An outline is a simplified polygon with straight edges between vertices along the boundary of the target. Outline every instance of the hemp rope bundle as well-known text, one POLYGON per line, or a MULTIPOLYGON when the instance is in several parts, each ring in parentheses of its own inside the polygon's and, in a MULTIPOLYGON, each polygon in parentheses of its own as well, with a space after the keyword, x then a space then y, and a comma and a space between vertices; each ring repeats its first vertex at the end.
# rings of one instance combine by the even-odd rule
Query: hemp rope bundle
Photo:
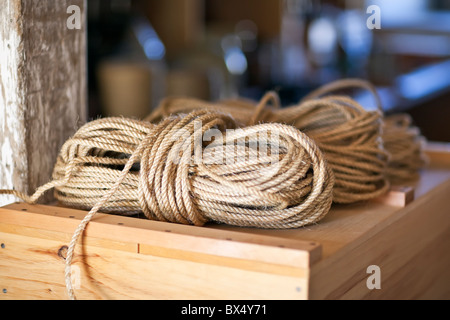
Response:
POLYGON ((331 96, 323 98, 306 101, 296 107, 288 108, 277 113, 277 122, 283 122, 290 123, 304 132, 316 142, 324 154, 335 175, 336 181, 332 200, 337 203, 349 203, 376 198, 385 193, 389 187, 385 174, 388 158, 388 154, 383 148, 381 137, 381 114, 377 112, 367 112, 352 99, 339 96, 331 96))
POLYGON ((297 105, 281 108, 278 94, 269 91, 257 104, 253 101, 241 99, 227 100, 216 103, 210 103, 188 98, 166 98, 160 105, 146 120, 153 121, 173 113, 193 111, 198 105, 211 110, 226 110, 242 125, 252 125, 258 122, 269 122, 286 123, 296 127, 314 139, 326 156, 336 175, 336 182, 334 202, 347 203, 374 198, 386 192, 391 183, 402 183, 418 177, 418 172, 426 163, 423 151, 423 139, 418 128, 412 126, 406 114, 383 116, 381 100, 374 86, 368 82, 360 79, 343 79, 331 83, 320 88, 309 94, 297 105), (343 96, 320 98, 330 92, 349 88, 361 88, 371 92, 377 104, 378 112, 367 111, 354 100, 343 96), (359 135, 364 131, 373 138, 365 140, 359 135), (270 101, 273 106, 267 106, 270 101))
POLYGON ((236 123, 231 117, 221 113, 202 110, 198 110, 189 114, 169 117, 155 125, 147 122, 121 118, 104 118, 87 123, 70 139, 63 145, 54 168, 53 180, 40 188, 30 197, 14 190, 1 190, 0 193, 16 195, 29 203, 35 203, 47 190, 54 188, 56 198, 61 204, 82 209, 92 209, 101 202, 102 211, 127 215, 143 212, 149 219, 199 225, 212 221, 240 226, 250 226, 264 228, 294 228, 316 222, 329 211, 334 177, 320 150, 312 140, 295 128, 281 124, 262 124, 229 132, 224 129, 237 129, 236 123), (219 128, 224 137, 205 145, 200 139, 210 128, 219 128), (232 161, 224 158, 230 154, 234 155, 232 161), (272 146, 276 146, 276 152, 270 153, 272 146), (108 194, 107 200, 103 201, 106 190, 108 194), (195 121, 202 126, 195 129, 195 121))
POLYGON ((395 115, 386 116, 383 135, 384 145, 390 154, 390 159, 386 173, 389 180, 394 184, 400 184, 406 181, 418 180, 419 176, 419 171, 429 162, 424 152, 424 147, 426 140, 421 134, 419 129, 412 125, 412 118, 407 114, 393 114, 395 115))
MULTIPOLYGON (((405 113, 399 113, 388 116, 384 115, 383 119, 382 138, 385 150, 389 153, 389 159, 386 171, 386 178, 393 184, 400 184, 406 182, 415 180, 419 178, 418 172, 427 164, 428 160, 424 152, 424 146, 426 139, 421 134, 419 128, 413 126, 411 117, 405 113)), ((316 98, 334 91, 351 88, 361 88, 369 91, 375 100, 377 108, 383 115, 382 103, 375 87, 369 82, 359 79, 343 79, 328 84, 307 95, 304 100, 316 98)))
POLYGON ((53 180, 40 188, 30 197, 14 190, 0 190, 0 194, 13 194, 30 203, 35 203, 48 189, 55 188, 55 196, 62 204, 90 209, 75 231, 67 251, 65 274, 67 291, 70 298, 76 299, 71 282, 71 264, 76 243, 89 222, 100 209, 121 214, 143 211, 148 218, 164 221, 202 225, 210 220, 234 225, 267 228, 294 228, 317 222, 327 214, 331 206, 334 175, 324 159, 320 150, 312 140, 297 129, 283 124, 262 124, 233 131, 225 131, 237 127, 235 121, 225 114, 203 110, 199 110, 183 116, 179 115, 166 118, 157 125, 142 121, 120 118, 105 118, 87 123, 70 139, 62 147, 55 166, 53 180), (223 133, 222 139, 218 138, 206 145, 200 139, 210 129, 216 129, 223 133), (235 161, 220 163, 220 158, 231 153, 235 161))
MULTIPOLYGON (((186 116, 168 117, 157 125, 122 118, 105 118, 87 124, 65 143, 55 166, 54 180, 63 180, 72 161, 77 161, 78 165, 67 182, 55 188, 57 200, 71 207, 91 208, 99 201, 105 190, 110 190, 122 175, 121 167, 130 162, 128 155, 134 155, 138 149, 139 169, 127 172, 120 187, 102 207, 104 211, 116 213, 134 213, 142 211, 148 218, 164 221, 201 225, 210 220, 240 226, 252 226, 264 228, 292 228, 314 222, 330 209, 326 200, 333 185, 333 178, 317 146, 306 136, 294 128, 278 124, 264 124, 224 133, 223 138, 208 144, 207 148, 195 152, 192 139, 199 139, 207 130, 218 126, 221 130, 237 128, 231 117, 220 113, 199 110, 186 116), (263 133, 269 135, 266 145, 278 144, 280 153, 266 155, 261 147, 263 133), (218 155, 226 155, 234 151, 236 158, 230 164, 218 159, 218 155), (202 127, 195 131, 194 120, 201 121, 202 127), (280 136, 277 140, 270 141, 270 134, 280 136)), ((201 141, 196 146, 201 147, 201 141)))
MULTIPOLYGON (((195 111, 186 116, 181 115, 165 117, 173 112, 170 103, 155 111, 148 119, 162 121, 158 124, 120 118, 105 118, 85 124, 62 148, 54 170, 53 181, 41 187, 30 197, 14 190, 0 190, 0 194, 13 194, 30 203, 36 203, 43 193, 54 187, 57 199, 64 204, 90 210, 76 230, 69 246, 66 261, 66 285, 70 299, 75 297, 71 283, 70 268, 76 243, 89 222, 99 210, 121 214, 134 214, 142 211, 150 219, 202 225, 210 220, 229 224, 267 228, 293 228, 317 222, 328 213, 334 196, 334 202, 352 202, 370 198, 384 192, 389 185, 379 168, 384 168, 388 155, 380 146, 380 112, 367 112, 351 98, 340 96, 318 98, 313 95, 299 105, 282 109, 277 95, 269 91, 257 105, 245 100, 223 101, 220 105, 186 99, 173 99, 179 106, 179 111, 192 111, 201 108, 210 111, 195 111), (219 128, 224 137, 207 144, 190 144, 212 128, 219 128), (254 146, 266 140, 266 147, 277 144, 279 153, 258 153, 254 146), (225 155, 237 151, 235 163, 218 165, 215 161, 218 155, 225 155), (341 155, 344 149, 354 160, 349 162, 340 160, 332 154, 341 155), (278 122, 290 123, 305 130, 307 134, 278 122), (252 124, 230 134, 224 130, 252 124), (175 154, 182 158, 181 164, 170 161, 175 154), (195 120, 202 120, 201 130, 195 129, 195 120), (210 109, 227 111, 235 119, 210 109), (276 108, 266 106, 271 100, 276 108), (328 159, 329 167, 322 155, 322 151, 328 159), (269 122, 261 125, 252 125, 258 122, 269 122), (249 163, 247 158, 258 159, 249 163)), ((422 165, 415 160, 422 156, 420 147, 410 148, 420 134, 411 127, 408 119, 387 118, 383 124, 385 145, 393 148, 391 160, 396 165, 383 171, 385 176, 406 178, 411 170, 417 170, 422 165), (412 155, 414 160, 408 163, 404 159, 412 155)))
MULTIPOLYGON (((352 99, 342 96, 334 96, 317 99, 312 98, 296 106, 285 108, 280 108, 280 102, 277 94, 273 92, 268 92, 257 105, 248 101, 240 100, 237 104, 236 100, 223 101, 216 104, 202 102, 202 106, 211 109, 224 109, 241 123, 246 122, 247 126, 258 122, 269 123, 286 123, 299 129, 315 141, 324 154, 335 175, 335 184, 333 194, 333 201, 337 203, 350 203, 374 198, 386 192, 390 186, 385 174, 388 158, 388 154, 383 148, 381 139, 382 115, 379 111, 371 112, 367 111, 352 99), (274 105, 270 108, 266 106, 270 101, 274 105)), ((196 100, 168 98, 146 119, 151 120, 173 113, 189 111, 195 108, 196 100)), ((321 94, 321 92, 314 92, 314 94, 321 94)))
POLYGON ((367 111, 353 99, 343 96, 325 96, 329 93, 347 87, 361 86, 372 92, 377 92, 370 84, 357 80, 346 79, 333 82, 314 91, 304 97, 300 104, 279 110, 276 115, 278 121, 292 124, 314 139, 326 156, 335 174, 336 180, 333 199, 335 203, 349 203, 376 198, 389 190, 390 183, 386 176, 386 172, 390 154, 385 150, 382 139, 383 115, 381 108, 375 111, 367 111))

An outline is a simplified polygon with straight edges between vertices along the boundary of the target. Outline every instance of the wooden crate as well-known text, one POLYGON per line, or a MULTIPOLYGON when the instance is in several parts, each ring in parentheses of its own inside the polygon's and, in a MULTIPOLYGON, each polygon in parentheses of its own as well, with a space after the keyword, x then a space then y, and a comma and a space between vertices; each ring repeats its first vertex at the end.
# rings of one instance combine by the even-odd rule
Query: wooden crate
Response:
MULTIPOLYGON (((374 299, 450 299, 450 149, 448 145, 430 148, 431 165, 422 172, 420 181, 409 186, 394 189, 386 196, 375 201, 346 205, 334 205, 330 213, 319 224, 295 230, 265 230, 217 225, 198 227, 166 223, 134 218, 100 214, 89 224, 81 242, 77 247, 73 265, 73 277, 77 298, 82 299, 374 299), (381 289, 369 289, 367 284, 376 275, 381 289), (379 273, 371 273, 370 266, 377 266, 379 273)), ((54 206, 32 205, 17 203, 0 209, 0 299, 66 299, 64 279, 64 251, 75 229, 86 212, 54 206)))

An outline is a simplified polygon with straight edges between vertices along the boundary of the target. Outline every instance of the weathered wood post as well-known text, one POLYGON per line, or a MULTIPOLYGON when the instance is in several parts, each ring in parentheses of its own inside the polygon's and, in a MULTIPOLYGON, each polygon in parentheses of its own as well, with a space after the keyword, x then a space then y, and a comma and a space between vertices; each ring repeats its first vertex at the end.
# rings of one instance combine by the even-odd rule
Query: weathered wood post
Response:
MULTIPOLYGON (((13 188, 30 194, 40 185, 49 181, 59 149, 64 142, 85 120, 87 112, 86 61, 86 0, 48 0, 44 1, 24 0, 1 0, 0 5, 0 188, 13 188)), ((0 206, 16 199, 2 196, 0 200, 0 206)))

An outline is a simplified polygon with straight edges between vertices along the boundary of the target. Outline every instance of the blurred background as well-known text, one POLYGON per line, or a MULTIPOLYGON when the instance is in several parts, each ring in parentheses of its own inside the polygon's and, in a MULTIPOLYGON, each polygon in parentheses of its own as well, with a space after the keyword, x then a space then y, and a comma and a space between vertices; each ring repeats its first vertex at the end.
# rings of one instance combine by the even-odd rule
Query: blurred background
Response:
MULTIPOLYGON (((258 100, 268 89, 277 91, 284 106, 295 104, 308 92, 333 80, 350 77, 367 79, 378 87, 385 113, 408 112, 427 139, 437 141, 450 141, 450 0, 260 0, 88 0, 89 118, 93 119, 102 116, 146 117, 165 96, 191 97, 212 101, 238 96, 258 100)), ((358 92, 355 98, 368 108, 376 107, 373 99, 368 92, 358 92)))

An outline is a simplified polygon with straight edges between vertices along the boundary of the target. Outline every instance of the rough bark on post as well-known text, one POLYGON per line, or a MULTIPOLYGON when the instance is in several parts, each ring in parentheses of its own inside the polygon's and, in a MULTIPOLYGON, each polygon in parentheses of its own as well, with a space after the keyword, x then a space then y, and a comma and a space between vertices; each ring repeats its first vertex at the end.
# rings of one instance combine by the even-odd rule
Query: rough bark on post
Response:
MULTIPOLYGON (((48 0, 44 1, 24 0, 2 0, 0 4, 0 188, 13 188, 30 194, 39 186, 49 181, 59 149, 66 139, 86 120, 86 27, 85 18, 87 6, 85 0, 48 0), (68 18, 81 19, 80 29, 69 27, 68 18), (78 17, 68 10, 71 5, 80 9, 78 17)), ((0 197, 0 205, 14 201, 14 198, 0 197)))

